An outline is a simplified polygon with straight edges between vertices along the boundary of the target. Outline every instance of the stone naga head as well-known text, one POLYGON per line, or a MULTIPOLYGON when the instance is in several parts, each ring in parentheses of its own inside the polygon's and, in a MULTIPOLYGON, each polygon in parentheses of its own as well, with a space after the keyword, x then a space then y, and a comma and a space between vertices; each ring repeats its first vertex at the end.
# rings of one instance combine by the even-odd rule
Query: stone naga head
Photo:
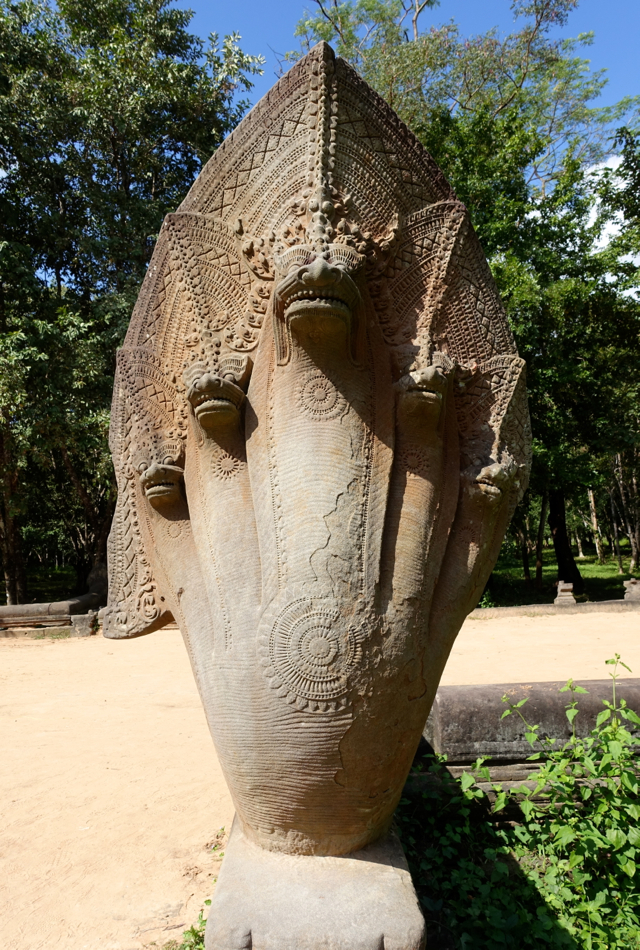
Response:
POLYGON ((245 835, 263 849, 305 855, 340 855, 362 848, 387 830, 454 638, 484 589, 515 505, 527 485, 530 440, 524 374, 495 286, 467 213, 428 154, 386 104, 322 43, 286 74, 215 153, 178 211, 166 218, 118 362, 110 435, 120 494, 109 549, 110 592, 104 634, 116 638, 148 634, 175 618, 185 638, 216 746, 245 835))

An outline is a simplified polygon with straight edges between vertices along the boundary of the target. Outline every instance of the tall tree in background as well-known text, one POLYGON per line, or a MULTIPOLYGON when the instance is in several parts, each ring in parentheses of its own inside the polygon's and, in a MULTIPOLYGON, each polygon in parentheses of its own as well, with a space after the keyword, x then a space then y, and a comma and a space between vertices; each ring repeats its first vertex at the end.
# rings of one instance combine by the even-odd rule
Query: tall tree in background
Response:
MULTIPOLYGON (((565 524, 565 498, 598 484, 602 458, 640 445, 637 411, 640 373, 640 308, 630 289, 637 286, 638 268, 628 259, 629 243, 603 246, 606 216, 595 170, 612 151, 614 126, 639 107, 631 97, 610 108, 598 108, 593 104, 606 82, 603 72, 592 73, 578 51, 593 40, 590 34, 574 40, 552 40, 551 29, 564 25, 577 0, 515 0, 511 7, 521 26, 504 38, 495 29, 481 36, 462 37, 454 22, 421 30, 421 19, 434 0, 316 0, 316 12, 305 15, 297 29, 303 51, 320 39, 328 40, 399 113, 436 160, 469 210, 505 301, 521 355, 527 360, 534 444, 532 490, 549 500, 540 510, 548 514, 561 580, 573 581, 576 593, 583 593, 583 582, 571 550, 565 524)), ((638 174, 627 139, 628 175, 638 174)))
POLYGON ((77 569, 79 588, 92 564, 103 559, 116 494, 106 443, 115 351, 123 335, 164 214, 176 208, 203 165, 249 105, 237 93, 251 88, 250 74, 260 71, 261 59, 243 54, 235 34, 219 44, 214 34, 207 45, 187 31, 192 13, 174 8, 170 0, 60 0, 55 4, 40 0, 0 1, 0 546, 8 603, 25 600, 23 539, 36 554, 45 546, 62 547, 77 569))
MULTIPOLYGON (((606 169, 601 177, 599 192, 601 217, 614 232, 602 254, 611 272, 617 272, 617 285, 625 296, 638 299, 638 267, 640 263, 640 132, 627 127, 618 129, 615 144, 620 153, 620 164, 606 169)), ((626 422, 615 450, 608 460, 608 482, 613 494, 617 495, 621 525, 629 539, 632 555, 630 571, 636 570, 640 561, 640 427, 640 381, 636 372, 621 380, 619 411, 626 422)))

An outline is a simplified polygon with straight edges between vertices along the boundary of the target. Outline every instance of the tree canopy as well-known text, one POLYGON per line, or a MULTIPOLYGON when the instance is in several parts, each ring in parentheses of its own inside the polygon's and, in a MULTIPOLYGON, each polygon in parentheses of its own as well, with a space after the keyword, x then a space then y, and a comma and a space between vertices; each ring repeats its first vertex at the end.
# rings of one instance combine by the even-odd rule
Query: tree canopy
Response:
POLYGON ((122 338, 163 217, 180 203, 199 170, 246 110, 252 75, 260 69, 261 59, 241 52, 236 35, 204 42, 187 31, 192 14, 164 0, 61 0, 55 5, 44 0, 0 1, 0 464, 1 468, 0 539, 8 602, 25 599, 24 552, 41 560, 65 555, 77 569, 79 587, 94 561, 103 559, 116 492, 106 441, 115 351, 122 338))

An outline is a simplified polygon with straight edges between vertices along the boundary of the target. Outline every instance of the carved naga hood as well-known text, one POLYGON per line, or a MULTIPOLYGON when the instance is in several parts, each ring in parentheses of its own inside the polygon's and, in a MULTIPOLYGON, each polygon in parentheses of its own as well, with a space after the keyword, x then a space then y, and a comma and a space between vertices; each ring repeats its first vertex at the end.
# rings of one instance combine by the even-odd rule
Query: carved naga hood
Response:
POLYGON ((527 484, 530 442, 524 373, 489 269, 467 214, 431 157, 387 105, 323 42, 296 64, 228 137, 204 169, 177 213, 166 217, 118 362, 110 435, 120 493, 109 548, 110 595, 104 634, 124 638, 151 632, 175 617, 186 637, 203 696, 214 673, 243 664, 249 678, 259 669, 255 695, 291 706, 299 714, 343 714, 349 723, 369 690, 373 667, 421 707, 416 720, 425 715, 458 626, 482 593, 513 509, 527 484))

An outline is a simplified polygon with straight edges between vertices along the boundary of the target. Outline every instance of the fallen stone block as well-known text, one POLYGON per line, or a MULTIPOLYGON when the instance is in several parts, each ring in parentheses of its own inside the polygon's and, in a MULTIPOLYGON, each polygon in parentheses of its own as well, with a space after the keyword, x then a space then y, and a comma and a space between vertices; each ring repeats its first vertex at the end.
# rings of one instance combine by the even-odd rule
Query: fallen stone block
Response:
MULTIPOLYGON (((560 743, 567 742, 573 733, 566 715, 566 708, 572 698, 571 692, 559 692, 565 683, 551 682, 462 686, 440 686, 423 734, 435 752, 447 755, 447 765, 471 764, 479 757, 487 757, 492 764, 523 763, 534 750, 524 736, 528 730, 522 718, 515 712, 503 719, 501 717, 507 706, 501 699, 505 694, 513 705, 527 697, 527 702, 520 710, 528 723, 539 726, 539 737, 555 738, 560 743)), ((579 684, 589 692, 577 695, 579 712, 575 720, 576 734, 585 737, 594 728, 597 715, 603 708, 603 700, 611 700, 612 683, 610 679, 585 681, 579 684)), ((624 678, 617 683, 617 700, 625 699, 629 707, 640 715, 640 678, 624 678)))
POLYGON ((87 614, 75 615, 71 617, 71 624, 70 635, 73 637, 86 637, 90 636, 96 632, 97 624, 97 611, 89 611, 87 614))
POLYGON ((640 603, 640 580, 632 577, 628 580, 623 582, 624 583, 625 591, 624 600, 628 602, 630 601, 640 603))

